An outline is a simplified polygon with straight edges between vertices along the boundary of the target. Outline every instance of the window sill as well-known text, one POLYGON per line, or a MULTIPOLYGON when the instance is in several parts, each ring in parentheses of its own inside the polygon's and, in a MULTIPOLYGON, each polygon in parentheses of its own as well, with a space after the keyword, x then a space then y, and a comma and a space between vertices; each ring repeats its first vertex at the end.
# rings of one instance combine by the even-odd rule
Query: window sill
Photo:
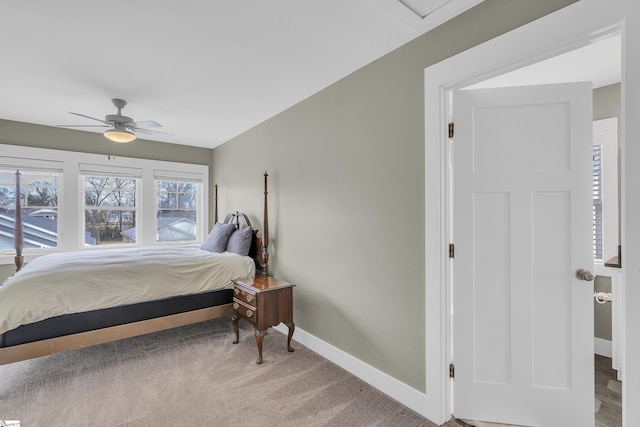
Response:
MULTIPOLYGON (((42 252, 23 254, 24 260, 24 265, 36 258, 49 254, 59 252, 59 251, 51 251, 47 252, 42 252)), ((0 266, 7 265, 15 265, 15 254, 0 254, 0 266)))

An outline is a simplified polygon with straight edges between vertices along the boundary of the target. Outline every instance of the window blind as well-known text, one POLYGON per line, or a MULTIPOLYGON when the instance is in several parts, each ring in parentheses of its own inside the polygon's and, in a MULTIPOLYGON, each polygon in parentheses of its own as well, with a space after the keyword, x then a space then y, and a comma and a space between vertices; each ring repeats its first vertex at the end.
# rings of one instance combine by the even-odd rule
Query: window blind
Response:
POLYGON ((201 183, 204 179, 204 175, 201 173, 196 173, 180 171, 171 171, 154 169, 154 179, 161 181, 173 181, 190 182, 194 182, 201 183))
POLYGON ((593 199, 593 253, 594 259, 601 260, 603 259, 603 217, 602 190, 603 186, 602 165, 602 145, 593 145, 593 179, 592 183, 593 199))
POLYGON ((140 168, 124 167, 120 166, 81 163, 79 163, 80 175, 97 176, 117 177, 126 178, 141 178, 143 174, 143 170, 140 168))
POLYGON ((28 170, 34 172, 50 172, 61 173, 64 165, 62 161, 55 161, 36 159, 14 157, 0 156, 0 168, 11 169, 28 170))

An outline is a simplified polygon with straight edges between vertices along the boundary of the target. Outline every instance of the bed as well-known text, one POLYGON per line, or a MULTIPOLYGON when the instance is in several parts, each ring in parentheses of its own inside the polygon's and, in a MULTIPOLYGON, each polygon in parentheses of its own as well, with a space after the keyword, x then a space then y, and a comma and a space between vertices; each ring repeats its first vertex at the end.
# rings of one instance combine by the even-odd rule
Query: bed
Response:
MULTIPOLYGON (((268 235, 267 172, 264 176, 264 214, 262 236, 253 228, 247 215, 238 212, 227 215, 223 221, 218 222, 218 186, 215 187, 214 228, 202 245, 159 246, 58 253, 43 256, 32 261, 23 268, 22 235, 20 228, 20 206, 16 206, 16 273, 0 285, 0 365, 150 333, 213 319, 233 314, 232 280, 257 274, 268 275, 268 235), (230 252, 232 241, 249 250, 247 255, 230 252), (226 234, 223 247, 211 248, 221 242, 212 238, 216 232, 226 234)), ((16 173, 16 186, 19 192, 20 175, 16 173)))

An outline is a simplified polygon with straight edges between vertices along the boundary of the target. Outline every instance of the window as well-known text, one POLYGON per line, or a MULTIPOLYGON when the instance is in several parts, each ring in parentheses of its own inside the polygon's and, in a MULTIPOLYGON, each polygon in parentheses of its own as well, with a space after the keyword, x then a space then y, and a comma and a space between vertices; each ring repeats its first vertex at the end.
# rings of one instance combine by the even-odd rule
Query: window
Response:
POLYGON ((99 176, 83 176, 84 188, 85 246, 100 245, 114 243, 133 243, 137 240, 135 231, 136 219, 137 180, 132 178, 123 178, 99 176))
POLYGON ((618 219, 619 215, 617 133, 617 118, 612 118, 594 121, 593 140, 593 176, 592 180, 593 202, 593 257, 596 262, 605 262, 618 254, 618 219))
POLYGON ((198 201, 201 184, 197 182, 189 182, 162 180, 156 180, 157 206, 157 242, 180 241, 194 241, 197 236, 197 215, 198 201))
POLYGON ((61 174, 57 172, 30 170, 23 167, 18 168, 0 167, 0 251, 12 250, 14 246, 16 195, 16 171, 20 172, 20 204, 22 208, 22 217, 24 250, 56 248, 58 244, 58 196, 61 174))
POLYGON ((208 185, 209 167, 205 165, 122 157, 108 159, 105 155, 0 144, 0 264, 13 264, 15 252, 14 236, 15 208, 15 172, 20 169, 23 216, 24 252, 26 263, 45 252, 105 249, 120 246, 137 246, 164 245, 201 242, 208 230, 208 185), (170 222, 171 227, 161 230, 166 223, 162 221, 170 222))

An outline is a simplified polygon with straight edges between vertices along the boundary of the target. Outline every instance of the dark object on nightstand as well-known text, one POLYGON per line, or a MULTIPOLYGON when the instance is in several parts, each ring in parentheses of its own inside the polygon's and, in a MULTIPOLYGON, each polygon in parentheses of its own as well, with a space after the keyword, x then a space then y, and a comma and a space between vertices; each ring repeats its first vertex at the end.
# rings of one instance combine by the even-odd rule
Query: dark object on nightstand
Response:
POLYGON ((232 323, 236 338, 234 344, 239 342, 238 322, 241 317, 253 324, 255 337, 259 355, 256 363, 261 364, 263 360, 262 355, 263 340, 268 328, 283 323, 289 328, 287 343, 287 348, 290 353, 294 351, 290 344, 295 328, 293 318, 293 284, 268 276, 257 276, 253 278, 246 278, 234 280, 234 291, 233 306, 235 313, 232 318, 232 323))

